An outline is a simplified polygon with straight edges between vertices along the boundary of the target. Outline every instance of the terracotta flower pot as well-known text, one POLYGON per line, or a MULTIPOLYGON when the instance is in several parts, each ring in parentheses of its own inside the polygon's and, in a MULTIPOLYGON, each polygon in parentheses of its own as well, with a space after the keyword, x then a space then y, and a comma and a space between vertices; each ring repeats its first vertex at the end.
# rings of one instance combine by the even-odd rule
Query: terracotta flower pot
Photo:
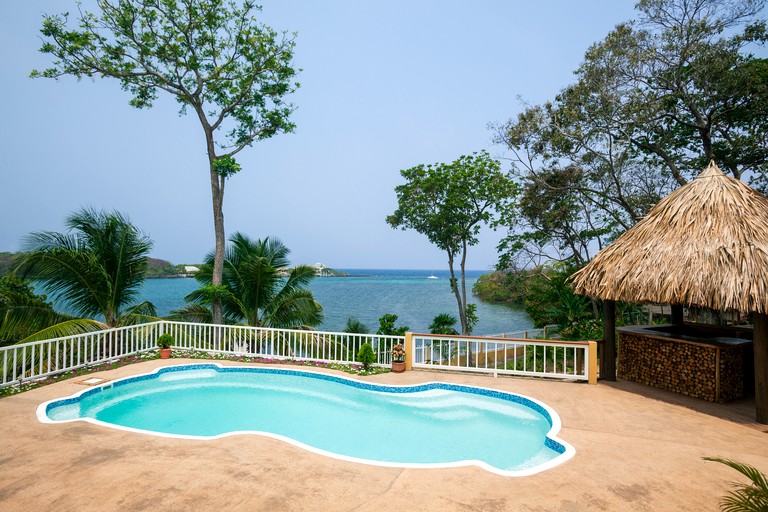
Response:
POLYGON ((160 349, 160 359, 169 359, 171 356, 171 348, 163 348, 165 349, 160 349))
POLYGON ((405 362, 403 361, 392 361, 392 367, 391 371, 395 373, 401 373, 405 371, 405 362))

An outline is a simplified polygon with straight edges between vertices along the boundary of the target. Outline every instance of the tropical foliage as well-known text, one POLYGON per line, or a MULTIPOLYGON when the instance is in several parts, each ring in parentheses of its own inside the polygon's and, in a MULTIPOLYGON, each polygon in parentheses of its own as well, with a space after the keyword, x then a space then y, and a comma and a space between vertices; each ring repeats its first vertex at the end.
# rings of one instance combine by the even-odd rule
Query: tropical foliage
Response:
POLYGON ((443 313, 436 316, 429 327, 430 333, 434 334, 455 335, 459 334, 455 327, 457 321, 456 317, 446 313, 443 313))
POLYGON ((734 489, 726 496, 723 499, 720 506, 724 512, 765 512, 768 508, 768 480, 765 475, 755 468, 755 467, 728 459, 712 457, 705 457, 704 460, 722 463, 734 469, 750 480, 749 484, 734 483, 734 489))
POLYGON ((406 183, 395 187, 398 203, 396 211, 385 220, 394 228, 413 229, 427 236, 430 242, 446 253, 451 277, 450 284, 457 302, 462 333, 467 334, 471 332, 467 316, 467 301, 465 269, 468 248, 477 244, 481 226, 494 224, 499 213, 507 210, 517 193, 517 187, 500 169, 502 165, 485 151, 463 156, 448 164, 420 165, 400 171, 406 183), (461 275, 456 277, 454 264, 458 260, 461 275))
POLYGON ((346 322, 343 332, 347 333, 366 334, 370 333, 369 327, 359 320, 353 317, 349 317, 346 322))
POLYGON ((209 307, 215 298, 221 301, 226 323, 244 323, 251 326, 282 328, 309 328, 319 325, 323 320, 322 307, 315 300, 307 286, 315 278, 315 269, 310 266, 292 267, 285 278, 280 272, 289 267, 289 249, 277 238, 266 238, 262 240, 252 240, 238 231, 230 237, 230 245, 225 252, 223 284, 220 288, 212 285, 212 274, 215 255, 210 252, 195 278, 202 286, 185 297, 191 303, 182 310, 174 312, 176 316, 195 321, 212 321, 209 307))
POLYGON ((503 302, 522 305, 525 297, 525 293, 526 283, 532 271, 529 269, 519 269, 512 267, 503 270, 498 270, 485 274, 481 275, 473 285, 472 292, 479 300, 486 302, 494 302, 498 303, 503 302))
POLYGON ((51 326, 49 321, 56 318, 43 308, 36 310, 18 310, 19 318, 35 314, 36 321, 45 322, 50 326, 21 341, 51 338, 106 328, 155 320, 156 314, 154 306, 148 302, 137 302, 144 277, 147 255, 152 245, 150 239, 130 223, 129 219, 119 212, 105 212, 85 208, 69 216, 66 221, 69 233, 39 232, 31 234, 27 241, 27 255, 18 271, 23 276, 32 276, 74 316, 59 314, 60 323, 51 326))
MULTIPOLYGON (((32 72, 33 77, 58 78, 62 76, 112 78, 132 96, 129 104, 138 108, 151 107, 160 92, 169 93, 180 105, 180 115, 192 110, 200 122, 205 138, 212 195, 215 237, 215 254, 212 273, 212 285, 221 286, 225 243, 223 204, 225 181, 241 169, 233 156, 253 143, 295 129, 289 118, 294 109, 283 98, 298 88, 293 67, 294 36, 280 34, 257 20, 255 15, 261 8, 252 1, 232 2, 225 0, 97 0, 98 12, 90 12, 80 9, 76 24, 71 22, 67 14, 45 16, 41 30, 44 40, 41 50, 55 59, 51 68, 32 72)), ((213 317, 218 324, 222 321, 220 301, 213 295, 213 317)))
POLYGON ((768 161, 768 60, 755 57, 752 51, 768 41, 765 20, 759 18, 764 1, 666 0, 640 0, 637 19, 619 26, 587 51, 572 83, 551 101, 538 105, 527 105, 522 113, 496 128, 496 141, 507 148, 514 176, 525 187, 518 208, 506 219, 511 231, 501 245, 501 269, 516 261, 522 267, 531 267, 553 259, 581 266, 597 251, 642 218, 652 206, 673 189, 685 184, 713 159, 736 178, 753 179, 756 185, 764 185, 768 161))
POLYGON ((402 336, 409 330, 409 326, 405 325, 399 326, 395 325, 398 319, 398 315, 394 314, 385 314, 379 318, 379 327, 376 332, 376 334, 394 336, 402 336))
POLYGON ((11 274, 0 277, 0 340, 0 344, 8 344, 15 343, 45 328, 71 319, 70 316, 56 312, 46 296, 35 294, 33 286, 28 282, 15 275, 11 274))

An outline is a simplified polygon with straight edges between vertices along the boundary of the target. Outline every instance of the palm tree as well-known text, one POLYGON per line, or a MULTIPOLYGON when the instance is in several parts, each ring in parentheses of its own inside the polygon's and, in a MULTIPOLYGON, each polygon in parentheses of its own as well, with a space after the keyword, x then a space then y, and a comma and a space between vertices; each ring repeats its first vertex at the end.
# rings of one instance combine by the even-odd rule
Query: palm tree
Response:
POLYGON ((764 474, 752 466, 727 459, 715 457, 704 457, 704 460, 718 462, 726 465, 737 471, 749 479, 750 483, 746 484, 734 483, 734 489, 728 495, 723 498, 720 506, 722 511, 731 512, 755 512, 768 510, 768 480, 764 474))
POLYGON ((457 321, 456 317, 446 313, 442 313, 434 317, 433 321, 429 328, 431 334, 455 335, 459 334, 455 327, 457 321))
POLYGON ((347 333, 358 334, 368 334, 370 331, 367 325, 362 322, 356 318, 352 317, 348 317, 343 332, 347 333))
POLYGON ((174 314, 187 319, 210 321, 210 314, 205 314, 203 308, 210 305, 216 297, 221 300, 225 321, 229 323, 244 323, 251 326, 279 328, 311 328, 323 322, 322 307, 315 301, 311 291, 306 287, 316 275, 315 269, 309 266, 298 266, 287 271, 289 249, 274 237, 254 241, 238 231, 230 237, 231 244, 225 252, 223 283, 221 288, 212 286, 213 253, 207 254, 205 263, 194 276, 202 286, 186 296, 186 300, 191 303, 174 314))
POLYGON ((41 339, 137 323, 156 319, 155 307, 149 302, 137 303, 147 264, 147 257, 152 245, 151 240, 130 223, 127 217, 118 212, 106 212, 85 208, 67 217, 66 224, 70 233, 39 232, 29 235, 26 249, 30 252, 17 271, 33 277, 43 285, 47 292, 55 296, 73 315, 68 321, 51 326, 23 340, 41 339), (100 315, 104 320, 93 320, 100 315))

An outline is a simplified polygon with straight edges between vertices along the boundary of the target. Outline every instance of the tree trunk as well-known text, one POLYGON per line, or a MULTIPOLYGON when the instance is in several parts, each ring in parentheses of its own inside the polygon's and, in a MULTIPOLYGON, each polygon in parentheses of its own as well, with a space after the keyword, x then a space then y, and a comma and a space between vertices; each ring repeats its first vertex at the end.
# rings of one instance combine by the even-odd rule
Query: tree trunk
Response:
MULTIPOLYGON (((223 271, 225 244, 225 235, 223 209, 223 201, 225 177, 218 175, 214 170, 213 164, 216 159, 212 136, 208 138, 208 149, 210 173, 214 224, 215 238, 215 243, 214 264, 212 274, 212 284, 215 288, 221 286, 223 282, 223 271)), ((223 314, 221 301, 217 293, 211 303, 212 319, 213 324, 223 324, 223 314)))
POLYGON ((466 334, 466 313, 461 298, 453 266, 454 258, 453 252, 449 250, 448 255, 449 268, 451 277, 451 287, 457 301, 459 312, 459 319, 460 321, 462 334, 466 334))
MULTIPOLYGON (((466 313, 467 307, 466 288, 465 269, 467 249, 467 242, 466 239, 462 241, 463 245, 462 247, 463 251, 460 265, 461 269, 462 305, 462 309, 464 313, 464 324, 462 327, 462 334, 466 335, 470 335, 470 327, 469 327, 466 313)), ((467 341, 467 362, 469 366, 473 366, 474 364, 473 358, 472 343, 467 341)))
POLYGON ((470 335, 466 314, 467 301, 466 294, 465 266, 466 260, 467 248, 467 244, 466 240, 463 240, 462 255, 460 266, 461 276, 461 307, 464 312, 464 323, 462 326, 462 334, 466 335, 470 335))

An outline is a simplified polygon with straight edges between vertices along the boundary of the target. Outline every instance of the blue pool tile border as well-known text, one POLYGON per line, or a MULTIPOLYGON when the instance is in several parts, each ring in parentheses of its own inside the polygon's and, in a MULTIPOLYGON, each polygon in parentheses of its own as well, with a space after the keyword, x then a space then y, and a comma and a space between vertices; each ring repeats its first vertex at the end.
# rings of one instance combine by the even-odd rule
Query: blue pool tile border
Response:
MULTIPOLYGON (((129 377, 112 382, 108 382, 88 390, 76 396, 53 401, 49 403, 45 409, 46 414, 54 407, 76 403, 84 398, 101 392, 105 389, 115 388, 139 381, 154 379, 165 373, 169 373, 193 370, 214 370, 220 373, 256 373, 298 376, 328 381, 370 391, 402 394, 438 390, 456 391, 495 398, 516 403, 529 408, 543 416, 552 429, 553 423, 552 418, 548 411, 538 403, 525 397, 512 393, 464 385, 434 382, 414 385, 391 386, 371 383, 320 373, 291 369, 249 367, 239 366, 222 366, 210 363, 195 363, 191 364, 162 367, 151 373, 137 376, 129 377)), ((551 438, 547 434, 544 445, 559 454, 565 453, 566 447, 561 443, 551 438)))

